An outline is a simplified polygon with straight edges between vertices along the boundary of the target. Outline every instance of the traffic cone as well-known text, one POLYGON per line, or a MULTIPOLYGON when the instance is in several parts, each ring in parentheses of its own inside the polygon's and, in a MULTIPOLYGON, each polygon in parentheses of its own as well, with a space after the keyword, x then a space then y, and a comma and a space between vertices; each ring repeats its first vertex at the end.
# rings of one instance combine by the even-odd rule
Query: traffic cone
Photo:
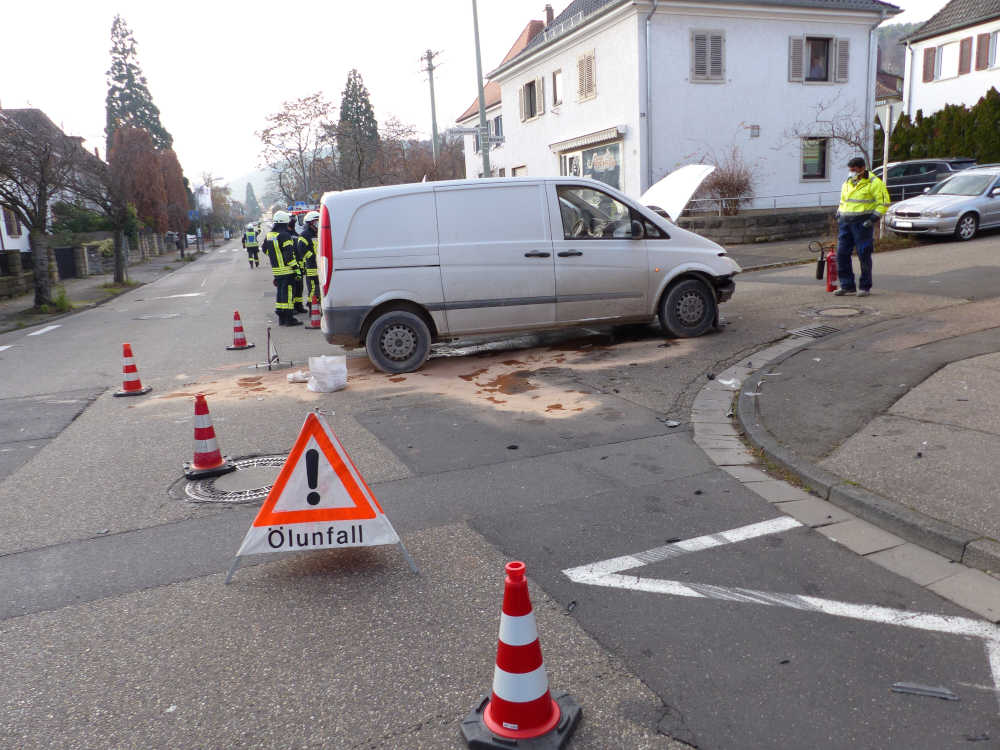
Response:
POLYGON ((130 343, 123 343, 123 378, 122 389, 114 394, 116 396, 131 396, 142 395, 152 390, 152 386, 143 387, 134 360, 130 343))
POLYGON ((234 310, 233 329, 233 345, 225 347, 228 350, 239 350, 251 348, 255 346, 255 344, 247 342, 239 312, 234 310))
POLYGON ((491 697, 482 699, 479 705, 461 723, 462 736, 470 748, 495 749, 521 746, 536 749, 565 747, 582 714, 582 709, 567 692, 550 693, 525 575, 525 563, 515 561, 507 564, 496 661, 491 697))
POLYGON ((190 479, 213 477, 233 471, 237 468, 226 458, 222 456, 217 441, 204 394, 198 393, 195 398, 194 411, 194 438, 195 444, 193 462, 184 464, 184 473, 190 479))
POLYGON ((304 326, 304 329, 309 330, 321 329, 321 319, 319 302, 315 295, 313 295, 310 301, 310 319, 308 324, 304 326))

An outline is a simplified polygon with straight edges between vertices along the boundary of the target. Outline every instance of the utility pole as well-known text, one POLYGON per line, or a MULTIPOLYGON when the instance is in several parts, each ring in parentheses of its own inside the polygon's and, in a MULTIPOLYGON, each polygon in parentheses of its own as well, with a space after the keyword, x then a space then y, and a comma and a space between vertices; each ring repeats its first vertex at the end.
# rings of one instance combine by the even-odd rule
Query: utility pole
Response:
POLYGON ((480 130, 479 137, 483 168, 483 178, 489 178, 491 174, 489 155, 489 149, 490 145, 485 110, 484 92, 481 59, 478 23, 477 0, 472 0, 476 62, 479 112, 479 126, 480 130))
POLYGON ((435 101, 433 72, 435 68, 433 60, 439 53, 435 53, 428 49, 425 54, 424 58, 427 66, 424 70, 428 73, 430 90, 432 127, 432 149, 433 161, 436 166, 439 154, 437 120, 436 122, 436 108, 435 101))

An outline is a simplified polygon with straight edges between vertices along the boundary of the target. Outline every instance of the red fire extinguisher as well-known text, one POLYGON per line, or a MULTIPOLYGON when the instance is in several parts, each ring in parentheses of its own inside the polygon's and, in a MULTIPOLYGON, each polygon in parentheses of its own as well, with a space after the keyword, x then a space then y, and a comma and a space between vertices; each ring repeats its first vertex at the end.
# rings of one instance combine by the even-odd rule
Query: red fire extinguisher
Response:
POLYGON ((836 291, 838 287, 837 282, 838 280, 836 254, 833 249, 827 251, 826 256, 826 291, 831 292, 836 291))

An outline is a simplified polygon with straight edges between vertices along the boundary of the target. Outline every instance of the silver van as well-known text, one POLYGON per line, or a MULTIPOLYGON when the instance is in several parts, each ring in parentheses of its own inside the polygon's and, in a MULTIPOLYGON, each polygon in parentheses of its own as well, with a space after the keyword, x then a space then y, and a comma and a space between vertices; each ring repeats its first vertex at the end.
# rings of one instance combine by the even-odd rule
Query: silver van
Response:
POLYGON ((678 337, 698 336, 718 324, 717 304, 730 299, 739 267, 717 244, 684 230, 616 190, 588 178, 503 178, 419 183, 327 193, 321 201, 319 269, 323 311, 322 328, 329 343, 365 346, 373 365, 388 373, 415 371, 426 361, 433 341, 470 335, 587 325, 651 321, 657 318, 668 333, 678 337))

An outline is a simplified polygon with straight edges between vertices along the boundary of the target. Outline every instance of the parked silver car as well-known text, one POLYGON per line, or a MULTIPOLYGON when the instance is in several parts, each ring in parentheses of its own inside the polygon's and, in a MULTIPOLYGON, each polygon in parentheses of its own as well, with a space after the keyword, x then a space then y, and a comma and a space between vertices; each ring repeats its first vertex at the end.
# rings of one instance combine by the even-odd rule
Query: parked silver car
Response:
POLYGON ((981 228, 1000 227, 1000 167, 978 167, 963 171, 930 188, 922 195, 894 204, 887 213, 885 222, 888 228, 897 234, 951 235, 963 241, 972 239, 981 228))

